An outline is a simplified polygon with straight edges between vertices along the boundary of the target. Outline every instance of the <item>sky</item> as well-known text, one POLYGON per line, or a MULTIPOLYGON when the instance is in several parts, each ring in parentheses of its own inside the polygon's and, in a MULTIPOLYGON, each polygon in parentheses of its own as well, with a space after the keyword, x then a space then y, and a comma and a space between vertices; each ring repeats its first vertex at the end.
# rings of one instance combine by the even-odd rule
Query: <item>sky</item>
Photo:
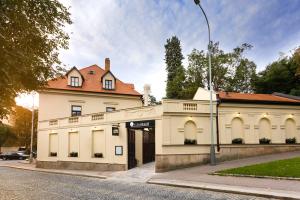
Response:
MULTIPOLYGON (((207 48, 208 34, 205 19, 199 8, 195 5, 193 0, 75 0, 60 0, 64 5, 70 8, 73 24, 65 28, 70 35, 69 50, 60 50, 60 60, 67 65, 68 69, 74 66, 81 68, 95 64, 103 68, 105 57, 111 58, 111 71, 123 82, 134 84, 137 91, 142 93, 144 84, 150 84, 153 95, 159 99, 165 96, 166 75, 164 57, 164 45, 167 39, 175 35, 180 39, 184 58, 185 68, 187 64, 187 55, 195 48, 201 50, 207 48)), ((266 65, 279 58, 280 52, 287 54, 300 45, 300 0, 202 0, 201 3, 208 17, 210 24, 212 41, 219 41, 221 49, 228 51, 244 43, 249 43, 254 47, 245 55, 257 64, 257 71, 263 70, 266 65)), ((32 106, 32 96, 24 95, 16 99, 18 104, 27 107, 32 106)), ((38 105, 37 94, 34 105, 38 105)))

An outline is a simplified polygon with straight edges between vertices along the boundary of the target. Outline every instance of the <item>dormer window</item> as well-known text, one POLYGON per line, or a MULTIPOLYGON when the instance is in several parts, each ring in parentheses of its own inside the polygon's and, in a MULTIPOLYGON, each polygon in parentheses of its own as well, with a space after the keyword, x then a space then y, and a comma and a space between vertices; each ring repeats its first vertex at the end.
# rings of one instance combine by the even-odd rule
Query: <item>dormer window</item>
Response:
POLYGON ((112 90, 113 89, 112 80, 105 80, 105 83, 104 88, 110 90, 112 90))
POLYGON ((69 84, 73 87, 79 87, 80 86, 79 81, 79 77, 71 76, 71 84, 69 84))

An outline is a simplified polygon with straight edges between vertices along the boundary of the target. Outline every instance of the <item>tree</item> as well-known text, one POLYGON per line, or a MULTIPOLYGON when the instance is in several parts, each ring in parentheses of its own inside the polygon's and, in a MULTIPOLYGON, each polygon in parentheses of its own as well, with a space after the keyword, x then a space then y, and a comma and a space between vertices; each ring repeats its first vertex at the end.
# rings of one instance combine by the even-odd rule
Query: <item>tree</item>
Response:
POLYGON ((255 82, 255 91, 258 93, 270 93, 277 92, 294 95, 300 96, 300 76, 299 72, 300 60, 300 55, 299 50, 296 50, 292 56, 283 56, 276 61, 267 66, 266 69, 260 72, 256 81, 255 82))
POLYGON ((157 101, 156 97, 152 95, 149 95, 150 103, 150 105, 157 105, 161 104, 161 101, 157 101))
POLYGON ((229 77, 228 78, 228 82, 225 89, 227 91, 250 93, 254 91, 254 83, 257 78, 256 69, 256 64, 252 61, 251 61, 242 55, 247 50, 251 49, 253 47, 250 45, 245 43, 240 46, 235 48, 232 53, 229 53, 229 61, 230 70, 231 72, 229 77))
MULTIPOLYGON (((218 91, 222 91, 249 92, 253 92, 253 86, 252 82, 256 77, 256 67, 255 63, 245 58, 243 54, 246 50, 251 49, 251 45, 247 44, 244 44, 235 48, 232 52, 226 53, 219 48, 219 43, 217 42, 212 44, 211 48, 212 52, 212 84, 213 90, 218 91)), ((188 55, 188 61, 189 63, 187 71, 187 77, 185 85, 185 93, 187 98, 192 98, 195 93, 199 87, 204 87, 208 88, 209 79, 208 68, 208 63, 207 56, 203 50, 201 51, 194 49, 191 54, 188 55)))
POLYGON ((12 131, 11 127, 7 125, 2 123, 1 121, 0 123, 0 153, 1 151, 1 147, 6 143, 8 139, 13 138, 15 138, 15 136, 12 131))
POLYGON ((1 79, 0 84, 0 118, 2 118, 10 113, 15 104, 14 99, 19 92, 26 92, 39 89, 46 84, 48 79, 55 77, 63 71, 58 55, 58 50, 67 48, 69 36, 64 29, 65 24, 71 24, 70 14, 67 9, 57 0, 28 0, 24 1, 14 0, 0 0, 0 75, 1 79))
MULTIPOLYGON (((21 146, 25 146, 27 149, 30 145, 31 139, 31 127, 32 111, 29 110, 20 106, 16 106, 14 110, 14 114, 12 115, 12 119, 14 123, 13 128, 14 133, 16 134, 17 140, 16 144, 15 145, 21 146)), ((38 112, 39 111, 35 110, 34 115, 34 139, 33 146, 36 146, 36 141, 38 116, 38 112)))
POLYGON ((165 45, 165 58, 167 75, 167 79, 166 94, 167 98, 173 98, 178 99, 183 98, 184 94, 183 95, 185 76, 185 70, 182 64, 182 61, 184 58, 182 54, 182 48, 181 50, 180 40, 175 36, 171 37, 173 38, 167 39, 167 43, 165 45))

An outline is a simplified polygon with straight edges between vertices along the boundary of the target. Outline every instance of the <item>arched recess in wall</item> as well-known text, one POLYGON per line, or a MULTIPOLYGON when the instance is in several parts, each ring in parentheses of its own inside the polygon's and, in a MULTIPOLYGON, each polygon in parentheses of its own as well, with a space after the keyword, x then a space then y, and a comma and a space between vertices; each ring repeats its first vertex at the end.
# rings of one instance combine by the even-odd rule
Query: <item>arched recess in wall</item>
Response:
POLYGON ((295 120, 294 120, 290 118, 286 120, 285 123, 285 130, 286 138, 292 138, 296 137, 296 125, 295 120))
POLYGON ((196 140, 197 139, 196 134, 196 128, 197 128, 195 123, 192 121, 187 121, 184 126, 184 133, 185 139, 194 140, 196 140))
POLYGON ((270 120, 266 118, 262 118, 259 122, 259 138, 266 138, 271 139, 271 125, 270 120))
POLYGON ((245 136, 244 131, 244 124, 241 118, 237 117, 233 119, 231 123, 231 133, 232 139, 241 138, 244 140, 245 136))

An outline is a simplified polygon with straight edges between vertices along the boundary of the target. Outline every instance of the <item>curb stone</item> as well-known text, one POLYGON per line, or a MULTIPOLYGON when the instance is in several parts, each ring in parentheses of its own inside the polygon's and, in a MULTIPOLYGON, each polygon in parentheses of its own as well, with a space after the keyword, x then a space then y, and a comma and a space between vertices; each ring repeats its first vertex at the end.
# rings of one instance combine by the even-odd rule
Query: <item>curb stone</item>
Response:
POLYGON ((2 165, 0 165, 0 167, 6 167, 10 168, 23 170, 34 171, 48 173, 57 174, 68 175, 84 177, 95 178, 103 179, 107 179, 107 177, 105 176, 97 175, 81 174, 69 172, 53 171, 34 168, 35 169, 22 167, 16 166, 12 166, 6 165, 8 166, 2 165))
POLYGON ((169 180, 159 179, 153 180, 154 179, 147 181, 148 184, 152 184, 168 186, 179 187, 189 188, 196 189, 200 189, 218 192, 232 193, 237 194, 248 195, 260 197, 271 198, 282 199, 295 200, 299 200, 300 198, 300 193, 288 191, 276 190, 272 190, 260 188, 254 188, 235 186, 228 185, 214 184, 199 182, 194 182, 178 180, 169 180))
POLYGON ((269 179, 282 180, 289 180, 300 181, 300 178, 286 177, 282 177, 266 176, 252 175, 236 174, 225 174, 216 172, 214 173, 210 173, 209 175, 227 176, 239 177, 243 177, 258 178, 265 178, 269 179))

